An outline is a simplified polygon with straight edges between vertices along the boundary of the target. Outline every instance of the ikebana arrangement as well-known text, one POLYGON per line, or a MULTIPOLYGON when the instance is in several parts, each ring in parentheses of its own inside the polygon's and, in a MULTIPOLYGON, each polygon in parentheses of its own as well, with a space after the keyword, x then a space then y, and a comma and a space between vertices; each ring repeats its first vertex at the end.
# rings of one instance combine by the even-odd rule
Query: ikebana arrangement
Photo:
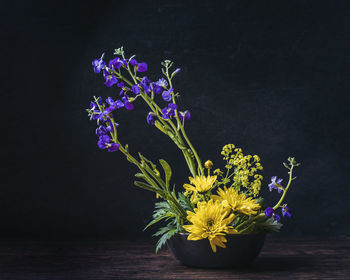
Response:
POLYGON ((139 172, 134 175, 138 179, 134 182, 136 186, 155 193, 160 200, 156 202, 152 220, 145 228, 162 221, 162 226, 155 234, 159 239, 156 247, 156 251, 175 235, 180 234, 185 234, 186 238, 192 242, 207 239, 213 254, 226 246, 227 238, 236 235, 245 235, 278 231, 281 227, 281 217, 292 217, 290 208, 285 202, 285 196, 295 178, 293 174, 294 168, 300 165, 293 157, 288 158, 288 162, 283 164, 288 169, 289 179, 285 185, 275 176, 271 178, 271 182, 268 186, 270 191, 276 190, 281 196, 278 202, 273 206, 265 207, 263 198, 259 196, 263 178, 260 173, 263 168, 258 155, 245 155, 242 149, 232 144, 228 144, 223 147, 221 153, 224 163, 224 168, 214 168, 213 162, 208 160, 203 164, 201 159, 186 133, 185 126, 191 118, 190 111, 178 107, 177 101, 180 96, 173 86, 173 79, 181 71, 179 67, 172 72, 173 62, 168 59, 161 63, 163 76, 157 81, 152 81, 142 74, 148 70, 148 63, 136 61, 136 56, 126 57, 123 47, 114 51, 115 57, 106 63, 103 56, 91 62, 95 73, 102 73, 106 86, 119 89, 115 95, 107 98, 95 97, 87 111, 91 120, 95 120, 98 126, 96 132, 98 139, 97 144, 99 148, 112 152, 120 151, 128 161, 137 166, 139 172), (117 134, 119 124, 115 118, 117 110, 133 110, 139 100, 145 101, 150 110, 144 115, 147 123, 169 137, 181 151, 188 167, 189 177, 184 183, 182 191, 177 192, 171 181, 173 172, 169 164, 163 159, 159 159, 159 166, 140 153, 136 155, 131 152, 128 145, 122 143, 121 137, 117 134))

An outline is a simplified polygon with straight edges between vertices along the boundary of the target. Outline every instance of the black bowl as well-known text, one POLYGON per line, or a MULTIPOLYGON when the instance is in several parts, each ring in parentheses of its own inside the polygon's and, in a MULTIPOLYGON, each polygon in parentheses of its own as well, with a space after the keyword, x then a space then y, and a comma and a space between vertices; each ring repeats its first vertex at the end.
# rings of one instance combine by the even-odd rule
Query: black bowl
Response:
POLYGON ((245 266, 251 263, 261 251, 265 240, 265 234, 231 234, 226 236, 227 241, 226 248, 217 247, 216 253, 213 252, 209 243, 208 239, 204 239, 196 241, 187 240, 188 234, 184 233, 180 233, 173 236, 167 243, 168 248, 173 255, 183 264, 188 266, 204 268, 224 268, 245 266))

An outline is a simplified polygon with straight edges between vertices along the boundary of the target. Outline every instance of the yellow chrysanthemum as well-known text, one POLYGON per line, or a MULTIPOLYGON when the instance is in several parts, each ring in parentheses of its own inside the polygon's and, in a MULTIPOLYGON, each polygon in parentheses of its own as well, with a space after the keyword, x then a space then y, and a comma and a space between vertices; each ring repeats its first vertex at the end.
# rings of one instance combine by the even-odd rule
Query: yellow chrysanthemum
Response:
POLYGON ((247 215, 253 215, 257 214, 257 209, 258 211, 261 207, 257 202, 256 204, 256 200, 251 198, 252 197, 247 198, 245 194, 240 194, 235 190, 232 187, 228 188, 224 187, 224 190, 220 188, 218 189, 217 194, 219 195, 212 195, 211 198, 217 201, 221 201, 224 206, 229 206, 233 211, 237 211, 247 215))
POLYGON ((226 247, 224 243, 227 242, 225 235, 228 234, 233 234, 238 232, 233 227, 228 225, 234 220, 234 214, 230 214, 230 208, 226 208, 218 201, 209 200, 208 202, 199 202, 193 212, 187 211, 187 220, 191 222, 191 225, 184 225, 183 228, 190 233, 187 240, 198 240, 208 238, 213 252, 216 252, 216 245, 224 248, 226 247))
POLYGON ((194 178, 189 176, 189 180, 192 185, 188 184, 184 184, 183 186, 188 192, 192 192, 191 201, 194 202, 196 197, 197 193, 202 193, 206 192, 212 188, 217 178, 217 176, 207 176, 209 177, 203 176, 197 176, 194 178))

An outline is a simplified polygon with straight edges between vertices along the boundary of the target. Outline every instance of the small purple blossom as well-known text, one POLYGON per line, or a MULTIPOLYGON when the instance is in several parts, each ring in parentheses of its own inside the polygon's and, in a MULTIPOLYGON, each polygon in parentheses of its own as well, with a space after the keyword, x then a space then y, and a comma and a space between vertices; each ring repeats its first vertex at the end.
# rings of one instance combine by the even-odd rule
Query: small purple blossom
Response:
POLYGON ((133 66, 137 66, 138 65, 137 60, 133 58, 133 59, 130 60, 129 63, 130 64, 133 66))
POLYGON ((137 71, 139 72, 143 72, 147 71, 148 65, 147 67, 147 63, 143 62, 142 63, 138 63, 137 67, 137 71))
POLYGON ((133 86, 132 86, 131 90, 133 91, 135 95, 138 95, 140 92, 140 88, 138 84, 137 84, 133 86))
POLYGON ((168 91, 163 91, 162 96, 163 100, 168 102, 171 101, 172 98, 172 94, 170 94, 174 91, 173 90, 171 87, 168 91))
POLYGON ((181 71, 181 68, 177 68, 172 74, 172 77, 176 75, 177 73, 181 71))
POLYGON ((272 191, 273 189, 277 189, 279 194, 280 193, 283 191, 283 187, 281 185, 281 181, 282 183, 283 179, 277 179, 277 176, 273 176, 271 179, 271 183, 267 186, 269 186, 269 190, 272 191))
POLYGON ((152 83, 152 85, 151 83, 152 89, 155 94, 160 94, 161 92, 162 94, 163 88, 156 83, 152 83))
POLYGON ((162 114, 162 118, 167 119, 171 118, 170 117, 175 115, 175 110, 177 109, 177 105, 173 103, 169 103, 168 106, 169 107, 166 107, 161 110, 163 115, 162 114))
POLYGON ((154 125, 155 119, 154 119, 156 115, 155 113, 151 112, 149 112, 146 119, 147 119, 147 123, 153 125, 154 125))
POLYGON ((134 105, 130 102, 129 101, 128 96, 126 94, 122 97, 122 101, 124 102, 124 105, 127 110, 132 110, 134 109, 134 105))
POLYGON ((117 143, 110 143, 111 139, 108 135, 104 135, 100 136, 98 141, 97 144, 100 149, 106 149, 106 147, 109 152, 113 152, 118 150, 120 145, 117 143))
POLYGON ((191 116, 189 111, 187 110, 183 112, 179 112, 179 117, 180 121, 186 120, 190 120, 191 116))
POLYGON ((100 73, 101 71, 105 66, 105 62, 103 60, 104 54, 102 54, 101 58, 93 60, 92 63, 94 70, 95 73, 100 73))
POLYGON ((285 217, 291 218, 292 216, 290 209, 287 205, 288 204, 284 204, 282 207, 282 216, 285 217))
POLYGON ((106 127, 101 125, 102 126, 99 126, 96 130, 96 135, 100 137, 100 136, 105 135, 108 133, 106 127))
POLYGON ((111 87, 118 82, 117 78, 113 75, 108 73, 108 71, 104 70, 103 69, 103 73, 105 78, 105 85, 109 87, 111 87))
POLYGON ((117 85, 119 88, 123 88, 124 87, 124 83, 122 82, 118 82, 117 85))
POLYGON ((276 214, 275 213, 274 209, 271 207, 267 207, 269 208, 266 208, 264 212, 267 217, 273 217, 276 221, 280 222, 280 216, 276 214))
POLYGON ((109 107, 104 110, 107 111, 109 113, 124 106, 124 104, 121 100, 117 100, 115 101, 110 97, 109 96, 106 100, 106 103, 110 105, 109 107))
POLYGON ((144 77, 143 77, 140 83, 140 86, 143 88, 144 92, 149 93, 151 90, 150 81, 146 76, 144 77))
POLYGON ((117 57, 112 60, 110 60, 108 66, 109 68, 114 70, 115 69, 119 69, 122 65, 123 62, 121 61, 119 57, 117 57))

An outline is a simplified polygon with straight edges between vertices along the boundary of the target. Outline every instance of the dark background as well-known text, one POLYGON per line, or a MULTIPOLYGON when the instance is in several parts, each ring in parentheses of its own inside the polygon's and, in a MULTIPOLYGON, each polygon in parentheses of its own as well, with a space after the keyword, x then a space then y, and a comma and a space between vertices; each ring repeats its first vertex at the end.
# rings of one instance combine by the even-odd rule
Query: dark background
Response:
MULTIPOLYGON (((105 52, 108 59, 112 57, 114 49, 123 45, 128 55, 136 54, 140 61, 147 61, 149 68, 147 74, 153 81, 160 77, 160 61, 169 58, 183 69, 175 81, 175 87, 181 94, 180 107, 191 111, 192 118, 187 125, 187 131, 203 160, 212 159, 218 168, 222 163, 219 155, 222 145, 233 142, 247 153, 260 155, 264 166, 264 196, 272 205, 278 198, 278 194, 266 191, 269 178, 274 175, 287 179, 287 170, 280 164, 292 154, 303 164, 296 172, 298 178, 286 197, 295 217, 285 222, 281 235, 308 236, 337 236, 350 234, 349 147, 349 128, 348 103, 350 68, 350 2, 344 1, 160 1, 76 1, 71 3, 59 1, 10 1, 1 4, 1 48, 2 136, 4 143, 1 147, 2 170, 0 196, 1 237, 101 237, 125 238, 150 236, 153 231, 142 233, 142 229, 149 220, 153 209, 154 195, 133 186, 133 174, 137 171, 119 152, 111 154, 96 147, 95 123, 89 120, 85 111, 93 95, 116 97, 119 91, 115 88, 107 88, 102 77, 93 73, 91 61, 105 52)), ((123 143, 129 143, 132 152, 140 151, 154 161, 164 157, 172 166, 175 173, 174 183, 180 188, 189 175, 180 152, 168 139, 146 124, 146 107, 137 102, 135 111, 122 111, 117 118, 120 125, 120 138, 123 143)))

